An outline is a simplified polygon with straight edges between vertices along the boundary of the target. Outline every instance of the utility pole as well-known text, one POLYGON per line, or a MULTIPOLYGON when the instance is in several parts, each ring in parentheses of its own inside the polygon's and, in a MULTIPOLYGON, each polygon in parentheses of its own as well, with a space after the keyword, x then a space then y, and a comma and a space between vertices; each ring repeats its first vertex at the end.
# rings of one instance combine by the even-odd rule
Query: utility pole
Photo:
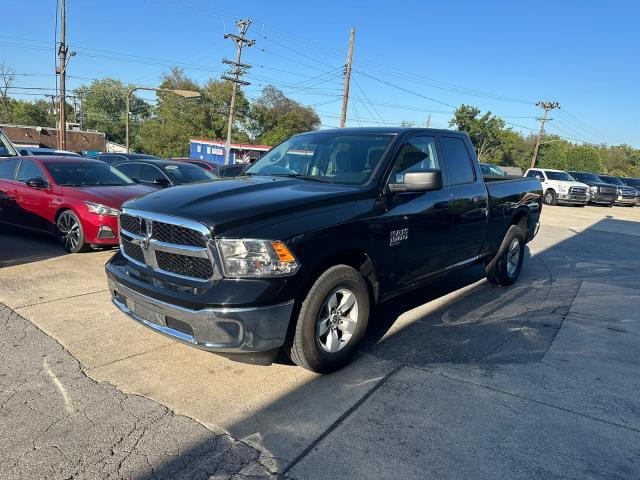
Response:
POLYGON ((225 148, 225 165, 230 164, 230 148, 236 98, 238 85, 248 86, 251 83, 240 79, 246 73, 246 69, 251 68, 251 65, 241 63, 242 50, 245 46, 249 47, 255 44, 255 40, 249 40, 245 38, 246 33, 252 22, 248 17, 246 20, 239 20, 235 22, 240 35, 230 34, 224 34, 225 39, 230 38, 236 46, 236 60, 234 61, 223 59, 222 63, 233 66, 231 70, 221 76, 222 79, 232 82, 232 93, 229 112, 226 143, 225 148))
POLYGON ((350 83, 350 79, 352 63, 353 48, 354 44, 355 36, 355 28, 351 28, 350 38, 347 59, 344 72, 345 76, 345 81, 343 99, 341 118, 340 124, 340 128, 344 128, 346 123, 347 111, 350 83))
POLYGON ((538 118, 541 124, 533 154, 530 168, 535 168, 537 158, 542 139, 544 135, 544 127, 546 122, 553 119, 548 118, 548 113, 550 110, 557 109, 561 108, 559 102, 538 101, 536 105, 544 110, 544 114, 542 118, 538 118))
POLYGON ((66 99, 66 60, 68 48, 66 44, 66 9, 65 0, 61 0, 61 35, 60 44, 58 52, 59 58, 59 64, 56 73, 60 75, 60 88, 59 127, 58 134, 59 142, 59 149, 64 150, 66 149, 66 113, 65 109, 66 99))
POLYGON ((431 122, 431 114, 428 114, 426 125, 427 128, 430 128, 431 122))

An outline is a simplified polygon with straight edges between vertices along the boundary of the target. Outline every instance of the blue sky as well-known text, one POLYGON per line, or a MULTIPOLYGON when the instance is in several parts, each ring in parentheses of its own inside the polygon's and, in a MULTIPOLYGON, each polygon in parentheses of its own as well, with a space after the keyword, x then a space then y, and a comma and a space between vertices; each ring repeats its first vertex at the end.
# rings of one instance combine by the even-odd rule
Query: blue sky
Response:
MULTIPOLYGON (((640 74, 640 1, 546 1, 530 2, 498 1, 407 1, 403 2, 351 1, 295 2, 175 0, 68 0, 68 44, 79 53, 69 62, 70 88, 107 75, 130 83, 154 85, 173 64, 183 67, 187 75, 199 81, 222 74, 221 58, 235 55, 231 41, 222 39, 225 32, 235 32, 234 19, 248 16, 254 20, 248 36, 258 42, 246 51, 243 61, 254 64, 246 93, 256 98, 264 85, 275 84, 296 100, 315 107, 326 126, 338 125, 342 86, 341 67, 345 61, 350 27, 357 28, 348 125, 396 124, 405 119, 422 126, 431 113, 433 126, 446 127, 454 105, 470 104, 504 117, 517 131, 535 131, 540 110, 533 106, 537 100, 558 100, 563 108, 553 114, 547 131, 573 139, 595 143, 627 143, 640 148, 639 96, 640 74)), ((55 87, 53 47, 55 0, 3 0, 3 27, 0 33, 0 59, 19 74, 15 85, 25 88, 13 92, 38 94, 55 87)))

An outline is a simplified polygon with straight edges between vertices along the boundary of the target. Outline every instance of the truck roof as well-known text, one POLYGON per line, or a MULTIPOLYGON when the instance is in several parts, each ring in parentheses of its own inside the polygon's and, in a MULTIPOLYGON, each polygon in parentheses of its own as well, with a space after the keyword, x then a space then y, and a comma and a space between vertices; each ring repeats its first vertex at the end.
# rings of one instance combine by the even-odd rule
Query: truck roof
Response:
POLYGON ((398 134, 412 131, 441 133, 444 132, 458 134, 464 134, 464 132, 447 129, 422 128, 416 127, 349 127, 347 128, 332 128, 302 133, 301 135, 308 133, 350 133, 393 134, 398 134))

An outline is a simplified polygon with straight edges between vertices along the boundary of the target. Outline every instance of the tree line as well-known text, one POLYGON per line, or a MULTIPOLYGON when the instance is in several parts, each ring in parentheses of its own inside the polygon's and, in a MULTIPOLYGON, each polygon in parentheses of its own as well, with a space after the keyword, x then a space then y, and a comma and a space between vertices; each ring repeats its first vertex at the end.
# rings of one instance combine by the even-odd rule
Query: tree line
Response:
MULTIPOLYGON (((170 93, 158 93, 155 105, 132 94, 130 106, 131 142, 132 150, 167 157, 188 156, 189 138, 198 137, 213 139, 225 139, 232 86, 230 82, 209 79, 202 84, 186 76, 181 69, 175 68, 163 76, 160 88, 194 90, 200 92, 201 98, 189 99, 170 93)), ((240 89, 236 101, 236 112, 232 142, 274 145, 292 135, 320 128, 320 119, 314 109, 296 102, 274 86, 266 86, 258 98, 251 102, 240 89)), ((524 135, 508 127, 503 119, 470 105, 461 105, 454 113, 449 125, 470 135, 480 161, 503 166, 529 167, 536 141, 536 134, 524 135)), ((624 144, 618 146, 579 144, 554 135, 545 135, 539 152, 537 166, 565 170, 579 170, 621 176, 640 177, 640 150, 624 144)), ((67 117, 71 121, 82 122, 83 128, 97 130, 106 134, 108 140, 123 144, 125 140, 125 102, 129 86, 116 79, 104 78, 76 88, 72 93, 75 104, 67 104, 67 117)), ((53 103, 43 100, 28 101, 11 98, 6 87, 11 80, 5 68, 0 78, 0 123, 56 127, 53 103)), ((401 126, 411 126, 412 122, 402 122, 401 126)))
MULTIPOLYGON (((230 82, 209 79, 203 85, 186 76, 181 69, 175 68, 163 76, 160 88, 199 91, 200 98, 185 98, 169 92, 158 92, 156 102, 152 103, 133 94, 130 103, 130 140, 132 150, 157 155, 165 158, 187 156, 189 152, 189 138, 197 137, 213 139, 226 138, 227 126, 232 86, 230 82)), ((282 91, 273 86, 266 86, 258 98, 251 102, 240 89, 236 98, 232 142, 273 145, 294 134, 320 128, 320 119, 314 109, 303 105, 285 96, 282 91)), ((106 78, 96 80, 72 90, 71 97, 77 102, 68 104, 66 112, 70 122, 82 123, 83 129, 96 130, 105 133, 108 140, 121 144, 125 144, 125 121, 126 99, 129 86, 116 79, 106 78)), ((53 111, 58 106, 41 99, 33 101, 16 99, 0 88, 0 123, 55 127, 57 118, 53 111)))
MULTIPOLYGON (((480 161, 505 166, 515 166, 525 170, 529 168, 537 138, 536 134, 524 135, 506 126, 504 120, 491 114, 491 112, 482 113, 477 107, 462 105, 455 112, 449 123, 450 126, 466 132, 470 135, 480 161)), ((640 149, 625 145, 612 146, 575 143, 555 135, 544 135, 537 158, 536 167, 575 171, 584 171, 619 176, 640 177, 640 149)))

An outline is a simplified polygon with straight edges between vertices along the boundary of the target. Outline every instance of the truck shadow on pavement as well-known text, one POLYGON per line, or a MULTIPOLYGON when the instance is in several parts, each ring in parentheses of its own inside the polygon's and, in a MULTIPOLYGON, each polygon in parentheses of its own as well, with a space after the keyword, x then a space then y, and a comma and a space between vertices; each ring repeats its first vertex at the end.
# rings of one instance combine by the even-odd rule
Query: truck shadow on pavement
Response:
MULTIPOLYGON (((541 360, 552 344, 583 282, 598 281, 628 286, 640 283, 640 259, 627 257, 637 246, 638 236, 616 235, 616 249, 601 248, 613 241, 611 233, 588 229, 582 232, 567 232, 566 237, 546 247, 533 246, 533 255, 528 249, 523 271, 517 283, 510 287, 497 287, 485 281, 483 266, 477 266, 454 272, 419 290, 378 306, 374 311, 361 354, 352 365, 334 374, 317 377, 251 414, 231 427, 228 433, 258 450, 252 466, 239 464, 237 472, 217 472, 221 478, 274 474, 296 479, 295 470, 289 471, 372 393, 381 380, 401 366, 426 367, 430 365, 472 363, 489 373, 499 364, 536 362, 541 360)), ((143 478, 207 478, 198 472, 177 474, 176 468, 185 458, 176 458, 143 478)))
POLYGON ((0 268, 35 262, 68 254, 56 241, 54 237, 41 232, 29 231, 6 225, 0 225, 0 268))

